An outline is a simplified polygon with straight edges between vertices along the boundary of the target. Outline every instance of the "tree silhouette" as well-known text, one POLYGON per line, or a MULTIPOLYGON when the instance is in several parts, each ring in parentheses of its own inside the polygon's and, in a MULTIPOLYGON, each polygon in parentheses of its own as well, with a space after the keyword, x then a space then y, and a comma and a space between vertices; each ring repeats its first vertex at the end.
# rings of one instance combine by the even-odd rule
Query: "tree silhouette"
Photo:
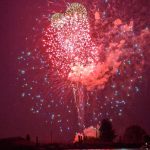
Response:
POLYGON ((111 120, 110 122, 109 119, 103 119, 101 123, 100 130, 99 128, 100 134, 100 141, 103 142, 112 142, 116 136, 115 133, 114 129, 113 131, 111 120))
POLYGON ((30 135, 28 133, 26 136, 26 140, 29 141, 31 140, 30 135))
POLYGON ((146 136, 146 131, 145 133, 144 129, 137 125, 133 125, 127 128, 126 129, 124 134, 123 137, 124 142, 129 143, 142 143, 144 139, 145 134, 146 136))

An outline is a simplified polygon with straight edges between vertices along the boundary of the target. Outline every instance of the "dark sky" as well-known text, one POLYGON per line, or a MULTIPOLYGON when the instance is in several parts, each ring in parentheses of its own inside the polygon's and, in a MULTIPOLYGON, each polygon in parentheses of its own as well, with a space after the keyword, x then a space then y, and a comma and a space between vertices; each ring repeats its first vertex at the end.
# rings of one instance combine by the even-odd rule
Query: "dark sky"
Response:
MULTIPOLYGON (((17 62, 16 58, 20 51, 26 47, 26 42, 25 38, 32 32, 32 28, 35 23, 35 18, 41 15, 45 11, 38 8, 39 6, 43 8, 47 7, 47 0, 1 0, 0 3, 0 48, 1 55, 0 64, 0 68, 1 72, 0 77, 0 138, 8 137, 13 136, 24 136, 28 133, 30 133, 33 140, 34 140, 36 135, 38 135, 42 141, 49 141, 50 137, 50 128, 46 124, 43 118, 42 118, 37 115, 32 114, 29 110, 30 106, 29 106, 28 102, 22 100, 20 96, 20 92, 21 90, 16 81, 17 71, 17 62)), ((149 66, 146 66, 144 72, 144 81, 140 93, 135 97, 131 107, 125 113, 125 119, 120 119, 120 125, 124 125, 127 126, 131 124, 138 124, 141 126, 150 134, 150 116, 149 118, 150 112, 150 79, 149 74, 150 76, 149 66), (125 120, 128 120, 126 125, 125 120)), ((142 6, 138 7, 148 7, 147 0, 142 6)), ((118 128, 118 123, 115 128, 118 128)))
POLYGON ((48 131, 47 133, 48 127, 46 130, 45 126, 44 121, 42 122, 38 117, 34 115, 29 111, 29 107, 27 103, 25 105, 22 101, 19 95, 20 90, 18 86, 17 88, 16 82, 17 68, 16 59, 19 52, 26 47, 26 43, 25 39, 27 35, 31 32, 34 21, 37 14, 39 16, 37 6, 44 5, 44 2, 46 6, 46 1, 26 0, 18 0, 12 1, 6 0, 2 0, 0 6, 1 24, 0 22, 1 48, 1 74, 0 78, 1 84, 0 82, 1 87, 0 98, 1 103, 0 108, 0 138, 14 136, 24 136, 28 133, 31 133, 34 138, 37 134, 46 139, 49 138, 48 131))

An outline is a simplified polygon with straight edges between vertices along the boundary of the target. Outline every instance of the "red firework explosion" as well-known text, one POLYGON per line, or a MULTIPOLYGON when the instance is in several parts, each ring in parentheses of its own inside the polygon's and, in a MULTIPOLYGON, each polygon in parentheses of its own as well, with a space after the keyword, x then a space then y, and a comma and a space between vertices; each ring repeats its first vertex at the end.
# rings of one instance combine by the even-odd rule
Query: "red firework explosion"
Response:
POLYGON ((51 24, 48 28, 45 34, 45 39, 43 39, 44 45, 46 48, 46 52, 48 52, 51 63, 52 62, 53 66, 58 72, 61 77, 65 77, 69 80, 76 83, 80 83, 85 86, 86 86, 89 91, 96 87, 103 88, 108 81, 110 77, 114 74, 119 67, 121 63, 119 59, 122 55, 121 47, 124 43, 124 41, 120 41, 120 43, 111 43, 110 51, 103 54, 101 53, 104 51, 100 46, 95 44, 92 40, 90 34, 90 29, 86 10, 83 5, 76 3, 72 3, 67 9, 65 14, 56 13, 52 16, 51 20, 51 24), (102 60, 105 54, 106 59, 103 62, 102 60), (116 49, 112 51, 112 47, 116 47, 116 49), (99 55, 102 54, 102 56, 99 55))
MULTIPOLYGON (((74 96, 78 112, 79 119, 80 124, 84 125, 84 110, 85 104, 84 99, 84 93, 82 90, 81 86, 85 86, 88 91, 92 91, 96 88, 97 89, 104 89, 107 83, 114 77, 115 77, 117 72, 120 74, 124 74, 131 68, 126 68, 128 63, 130 64, 132 60, 136 61, 140 61, 140 63, 134 66, 135 74, 141 72, 143 64, 144 64, 142 52, 135 51, 134 49, 132 50, 126 46, 131 41, 134 43, 135 40, 132 35, 133 27, 133 22, 131 21, 128 25, 123 23, 120 19, 117 19, 112 23, 111 28, 107 33, 103 34, 103 37, 99 38, 99 44, 95 43, 91 36, 90 27, 90 22, 89 24, 86 8, 82 5, 78 3, 72 3, 67 9, 65 13, 57 13, 53 14, 51 18, 51 22, 50 26, 46 29, 45 35, 43 39, 43 44, 55 71, 57 71, 58 75, 68 80, 72 83, 74 91, 75 96, 74 96), (106 46, 107 40, 110 42, 106 46), (110 41, 111 37, 111 43, 110 41)), ((96 11, 95 16, 95 24, 100 24, 100 13, 96 11)), ((136 78, 130 74, 129 76, 130 80, 130 85, 132 85, 136 78)), ((116 93, 117 96, 117 90, 116 93)))
MULTIPOLYGON (((136 81, 141 81, 144 62, 143 48, 146 43, 145 37, 149 35, 149 29, 143 29, 137 36, 134 32, 134 23, 132 19, 127 22, 123 22, 120 18, 113 19, 108 17, 104 17, 101 11, 96 10, 94 16, 95 21, 91 23, 89 14, 90 10, 87 11, 83 4, 75 3, 69 4, 69 5, 64 13, 56 13, 47 19, 49 25, 44 30, 44 34, 42 38, 42 51, 37 49, 33 52, 23 53, 19 60, 23 61, 27 64, 25 69, 20 69, 21 76, 24 81, 30 81, 28 87, 26 83, 22 86, 30 92, 27 94, 23 93, 22 96, 29 95, 33 100, 37 99, 35 106, 32 111, 38 113, 43 108, 51 115, 52 121, 54 118, 54 113, 51 111, 54 103, 58 113, 58 106, 54 101, 59 98, 55 96, 59 93, 68 94, 68 85, 73 94, 78 114, 79 123, 83 127, 86 122, 84 118, 86 109, 92 111, 94 120, 100 120, 97 118, 102 118, 102 111, 110 118, 112 117, 110 112, 114 113, 115 108, 119 111, 118 115, 122 115, 122 110, 119 106, 125 104, 127 99, 131 94, 139 91, 139 87, 136 85, 136 81), (34 72, 30 78, 27 78, 26 74, 31 74, 26 70, 31 70, 34 72), (51 93, 55 93, 53 97, 48 95, 47 93, 51 93), (53 74, 55 74, 56 79, 52 78, 53 74), (106 108, 106 105, 110 106, 110 109, 106 108), (34 63, 38 61, 40 62, 38 64, 34 63), (36 96, 32 96, 37 92, 36 96)), ((63 101, 70 98, 60 96, 59 105, 64 105, 63 101)), ((66 103, 67 113, 71 113, 71 110, 66 103)))

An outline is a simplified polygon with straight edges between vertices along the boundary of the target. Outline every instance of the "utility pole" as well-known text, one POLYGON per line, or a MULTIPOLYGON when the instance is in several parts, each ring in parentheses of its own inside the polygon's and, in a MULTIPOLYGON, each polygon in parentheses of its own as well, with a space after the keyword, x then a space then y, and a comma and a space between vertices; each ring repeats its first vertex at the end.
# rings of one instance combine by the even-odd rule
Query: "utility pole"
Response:
POLYGON ((50 137, 51 145, 53 141, 52 138, 52 121, 51 121, 50 133, 50 137))
POLYGON ((52 133, 53 129, 53 122, 55 115, 53 113, 51 117, 51 122, 50 133, 51 145, 53 141, 52 137, 53 139, 52 135, 53 137, 53 131, 52 133))

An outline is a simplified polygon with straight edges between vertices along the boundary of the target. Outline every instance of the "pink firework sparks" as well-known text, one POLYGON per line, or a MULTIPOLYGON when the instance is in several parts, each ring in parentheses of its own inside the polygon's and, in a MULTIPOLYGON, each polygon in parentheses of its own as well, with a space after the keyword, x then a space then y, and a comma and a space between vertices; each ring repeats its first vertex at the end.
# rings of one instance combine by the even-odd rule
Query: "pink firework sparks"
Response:
MULTIPOLYGON (((35 113, 42 111, 48 112, 48 116, 50 116, 50 120, 58 122, 58 124, 62 122, 61 116, 64 116, 64 111, 60 111, 64 106, 67 114, 72 113, 72 110, 68 103, 64 103, 66 99, 73 102, 76 106, 78 117, 78 121, 83 128, 89 120, 85 118, 87 112, 91 112, 92 114, 90 122, 92 124, 99 122, 104 117, 112 118, 116 111, 117 116, 121 116, 123 111, 122 107, 128 102, 127 99, 135 93, 139 92, 139 82, 141 82, 142 78, 143 67, 145 63, 144 57, 148 36, 150 35, 148 27, 139 31, 139 34, 135 34, 134 29, 134 20, 123 21, 121 18, 106 17, 104 12, 100 10, 90 10, 83 5, 78 3, 73 3, 68 5, 64 13, 57 13, 54 11, 52 16, 47 18, 48 26, 43 29, 42 38, 42 47, 38 45, 41 49, 35 49, 29 52, 22 52, 22 55, 17 59, 23 62, 26 66, 19 70, 19 76, 23 81, 23 87, 25 92, 22 93, 22 97, 29 96, 36 105, 30 109, 35 113), (90 13, 94 13, 92 23, 90 13)), ((60 132, 63 130, 60 127, 60 132)))
POLYGON ((49 57, 52 62, 54 68, 58 69, 58 74, 63 77, 67 77, 68 80, 78 83, 78 82, 87 87, 88 90, 92 89, 97 86, 100 88, 104 87, 104 85, 109 79, 116 71, 120 65, 121 62, 118 62, 121 55, 121 49, 119 50, 121 44, 116 45, 117 49, 108 53, 105 61, 101 61, 102 56, 100 56, 100 51, 104 51, 97 45, 95 45, 91 38, 90 33, 90 29, 86 10, 82 4, 74 3, 70 5, 65 14, 58 13, 53 15, 51 19, 51 25, 47 30, 45 35, 45 39, 43 39, 44 45, 46 48, 46 52, 48 52, 49 57))
MULTIPOLYGON (((57 13, 52 15, 51 19, 51 23, 47 30, 43 39, 43 44, 55 71, 63 78, 70 81, 74 87, 79 88, 75 93, 76 94, 75 99, 80 120, 80 124, 83 124, 85 102, 84 101, 83 90, 81 93, 81 87, 79 85, 86 87, 87 91, 92 91, 96 88, 102 90, 113 77, 115 77, 117 72, 121 74, 125 73, 126 69, 126 62, 130 64, 132 59, 140 59, 141 63, 134 66, 136 71, 140 72, 144 63, 141 53, 132 50, 126 47, 129 42, 129 38, 134 44, 134 40, 132 36, 133 26, 132 20, 128 25, 123 23, 120 19, 115 19, 110 30, 97 40, 102 41, 98 43, 100 44, 95 44, 91 36, 90 26, 86 9, 84 6, 78 3, 72 3, 67 9, 65 13, 57 13), (107 39, 109 42, 106 47, 107 39), (121 33, 119 36, 119 31, 121 33), (111 43, 110 38, 112 38, 111 43), (115 41, 117 38, 117 42, 115 41)), ((95 24, 100 24, 100 13, 96 11, 95 16, 95 24)), ((135 79, 130 76, 131 84, 135 79)), ((118 93, 116 90, 116 95, 118 93)))

